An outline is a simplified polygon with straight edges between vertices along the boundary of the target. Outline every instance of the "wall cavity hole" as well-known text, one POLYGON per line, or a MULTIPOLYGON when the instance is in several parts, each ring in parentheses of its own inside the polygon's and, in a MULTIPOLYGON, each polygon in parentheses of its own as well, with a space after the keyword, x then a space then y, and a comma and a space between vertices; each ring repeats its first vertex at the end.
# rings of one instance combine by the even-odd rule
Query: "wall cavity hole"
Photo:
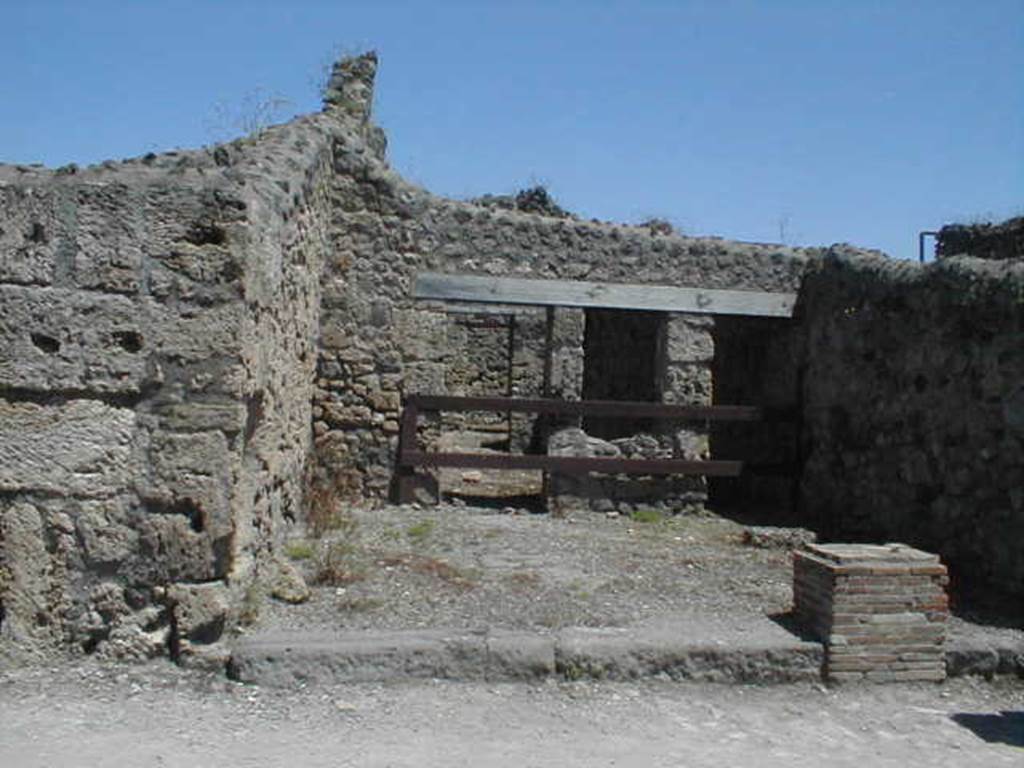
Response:
POLYGON ((33 332, 30 336, 32 343, 43 352, 47 354, 56 354, 60 349, 60 342, 56 339, 47 335, 33 332))
POLYGON ((34 222, 26 235, 26 238, 29 242, 43 244, 47 243, 47 237, 44 227, 39 222, 34 222))
POLYGON ((928 381, 924 376, 919 374, 915 377, 914 382, 914 388, 917 393, 923 393, 927 388, 928 381))
POLYGON ((205 515, 200 505, 192 499, 185 498, 171 501, 150 500, 148 504, 152 513, 168 515, 180 515, 186 518, 192 532, 201 533, 205 530, 205 515))
POLYGON ((140 351, 143 345, 142 337, 139 333, 131 331, 118 331, 113 334, 114 341, 124 350, 131 353, 135 353, 140 351))
POLYGON ((227 240, 227 233, 224 228, 214 223, 207 221, 196 221, 185 235, 185 240, 190 243, 197 246, 208 245, 223 245, 227 240))

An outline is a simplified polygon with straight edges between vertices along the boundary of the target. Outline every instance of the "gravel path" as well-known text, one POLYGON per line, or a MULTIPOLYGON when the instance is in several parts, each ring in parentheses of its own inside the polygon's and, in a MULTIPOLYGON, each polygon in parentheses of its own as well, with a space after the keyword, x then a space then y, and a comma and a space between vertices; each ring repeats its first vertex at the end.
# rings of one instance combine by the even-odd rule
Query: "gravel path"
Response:
POLYGON ((758 766, 763 768, 813 766, 1020 766, 1024 761, 1024 687, 1017 681, 954 680, 942 685, 849 686, 830 690, 818 685, 735 686, 668 683, 656 680, 634 683, 468 684, 429 682, 394 685, 346 685, 287 690, 254 688, 160 662, 138 667, 102 667, 92 663, 0 672, 0 765, 11 768, 66 766, 161 766, 189 768, 251 766, 482 766, 758 766))

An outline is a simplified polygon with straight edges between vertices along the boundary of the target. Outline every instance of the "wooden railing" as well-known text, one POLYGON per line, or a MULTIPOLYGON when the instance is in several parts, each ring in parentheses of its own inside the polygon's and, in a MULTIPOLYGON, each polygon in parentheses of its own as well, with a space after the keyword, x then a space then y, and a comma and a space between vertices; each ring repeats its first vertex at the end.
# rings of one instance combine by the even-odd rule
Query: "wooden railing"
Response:
POLYGON ((787 411, 750 406, 698 406, 616 401, 573 401, 495 397, 467 397, 428 395, 411 395, 406 397, 400 423, 396 495, 400 503, 411 502, 415 469, 419 467, 451 467, 500 470, 531 469, 576 474, 592 472, 655 475, 682 474, 712 476, 738 476, 743 469, 743 461, 628 458, 614 457, 574 457, 494 453, 486 454, 422 451, 417 444, 417 428, 420 414, 426 412, 453 412, 484 411, 504 413, 528 413, 576 417, 591 416, 626 418, 651 418, 681 422, 753 422, 787 420, 792 416, 787 411))

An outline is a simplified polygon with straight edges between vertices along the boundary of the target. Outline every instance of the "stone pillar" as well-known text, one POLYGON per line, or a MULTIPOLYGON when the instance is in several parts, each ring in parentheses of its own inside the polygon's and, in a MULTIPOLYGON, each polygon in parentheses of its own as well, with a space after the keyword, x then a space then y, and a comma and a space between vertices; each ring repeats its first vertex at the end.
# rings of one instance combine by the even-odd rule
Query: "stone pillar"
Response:
POLYGON ((568 400, 581 400, 583 387, 585 314, 583 309, 552 307, 547 310, 547 349, 548 361, 544 373, 544 397, 568 400))
POLYGON ((833 681, 866 680, 870 681, 945 680, 945 623, 948 616, 947 573, 938 556, 900 544, 813 544, 794 554, 794 614, 826 644, 826 677, 833 681))
MULTIPOLYGON (((548 307, 546 315, 545 362, 543 376, 543 397, 567 400, 581 400, 583 387, 585 314, 583 309, 548 307)), ((539 415, 534 427, 535 441, 551 455, 572 456, 595 455, 586 451, 587 437, 579 427, 579 420, 539 415)), ((545 475, 544 494, 549 511, 556 516, 563 516, 587 507, 590 485, 586 476, 570 476, 552 472, 545 475)))
MULTIPOLYGON (((671 314, 666 318, 661 349, 661 377, 659 388, 662 402, 669 404, 713 405, 712 364, 714 356, 713 318, 705 315, 671 314)), ((674 458, 696 460, 709 458, 709 433, 703 429, 694 429, 694 424, 685 427, 673 426, 670 432, 674 458)), ((702 507, 707 500, 707 481, 705 476, 694 476, 674 481, 675 506, 688 507, 702 507)))

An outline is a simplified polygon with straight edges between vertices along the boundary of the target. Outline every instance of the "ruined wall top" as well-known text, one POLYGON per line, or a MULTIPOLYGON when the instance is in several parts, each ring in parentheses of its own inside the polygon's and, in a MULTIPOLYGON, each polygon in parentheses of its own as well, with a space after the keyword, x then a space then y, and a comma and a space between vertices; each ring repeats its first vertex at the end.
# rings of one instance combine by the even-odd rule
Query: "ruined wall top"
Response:
POLYGON ((352 116, 367 122, 371 117, 374 87, 378 61, 376 53, 371 51, 360 56, 343 58, 334 64, 323 95, 324 110, 339 109, 352 116))
POLYGON ((947 225, 942 228, 937 237, 936 254, 940 259, 964 254, 984 259, 1024 261, 1024 216, 1007 220, 1000 224, 947 225))

